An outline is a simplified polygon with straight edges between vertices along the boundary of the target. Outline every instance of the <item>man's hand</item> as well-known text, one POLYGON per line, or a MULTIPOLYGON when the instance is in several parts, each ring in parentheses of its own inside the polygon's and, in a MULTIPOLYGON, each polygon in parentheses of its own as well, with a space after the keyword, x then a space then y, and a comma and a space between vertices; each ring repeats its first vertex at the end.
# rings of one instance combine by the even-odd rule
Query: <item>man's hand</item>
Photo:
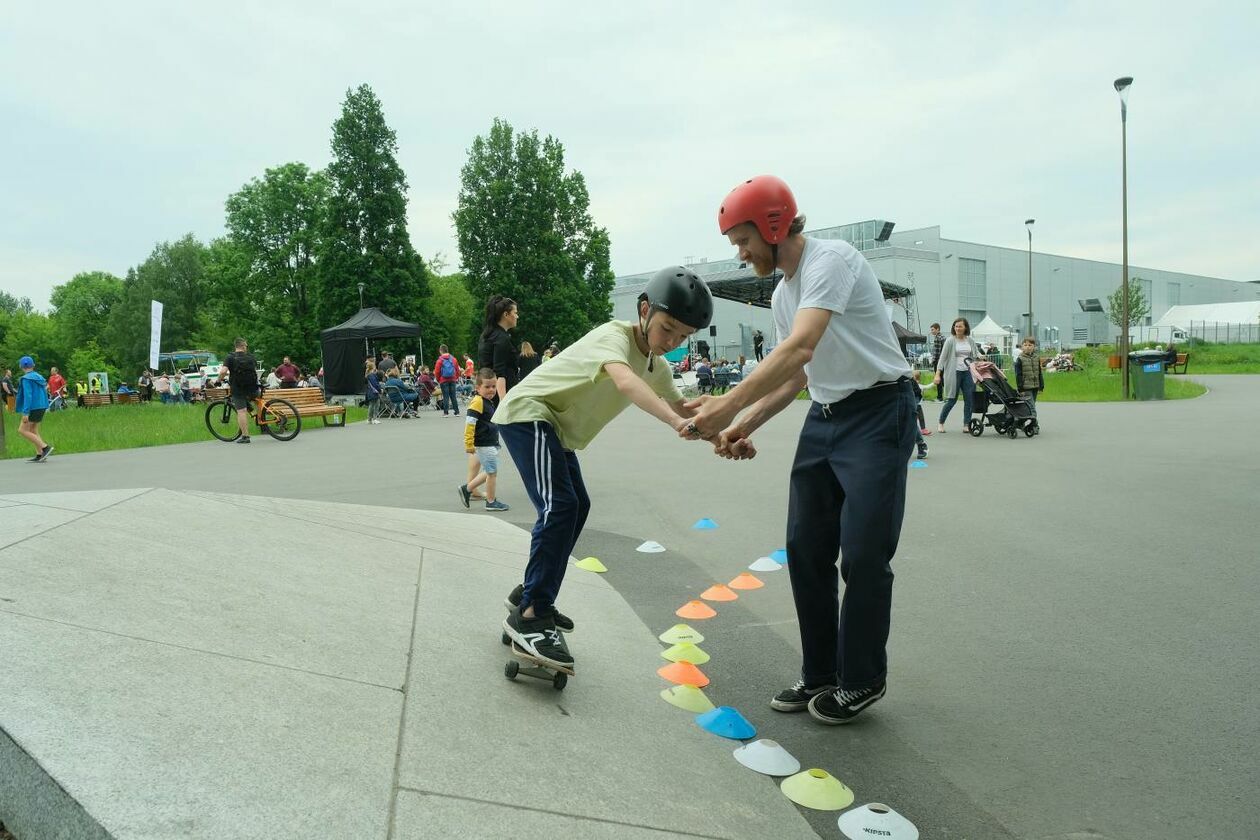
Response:
POLYGON ((729 427, 717 436, 714 447, 715 454, 731 460, 746 460, 754 458, 758 452, 748 436, 749 432, 738 423, 729 427))
POLYGON ((684 405, 695 412, 679 436, 689 439, 713 439, 719 431, 730 426, 739 409, 726 397, 705 395, 684 405))

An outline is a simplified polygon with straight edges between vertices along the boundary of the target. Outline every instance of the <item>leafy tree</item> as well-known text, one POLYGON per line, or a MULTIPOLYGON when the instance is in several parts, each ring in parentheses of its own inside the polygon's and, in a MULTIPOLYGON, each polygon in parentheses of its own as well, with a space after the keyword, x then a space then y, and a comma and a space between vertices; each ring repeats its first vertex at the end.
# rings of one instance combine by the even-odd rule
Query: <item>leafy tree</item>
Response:
POLYGON ((108 323, 110 314, 114 306, 123 297, 123 280, 107 272, 95 271, 79 273, 67 283, 54 287, 51 294, 52 316, 58 327, 67 356, 80 347, 102 335, 108 323))
POLYGON ((519 333, 538 346, 554 340, 567 344, 611 316, 610 292, 613 284, 608 231, 595 225, 589 213, 589 195, 581 172, 565 172, 563 145, 551 135, 540 141, 537 131, 517 134, 506 120, 495 119, 488 136, 475 138, 461 173, 461 191, 454 216, 462 262, 470 290, 481 306, 491 294, 503 294, 518 301, 522 315, 519 333))
MULTIPOLYGON (((1141 323, 1150 313, 1149 303, 1142 289, 1141 278, 1135 277, 1130 279, 1128 286, 1129 298, 1128 312, 1129 316, 1129 328, 1141 323)), ((1109 320, 1119 328, 1124 329, 1123 317, 1124 290, 1122 285, 1108 296, 1107 311, 1109 320)))
POLYGON ((205 318, 207 295, 207 269, 209 249, 189 234, 178 241, 159 243, 145 262, 130 271, 123 282, 123 295, 112 309, 106 337, 107 356, 124 371, 146 365, 149 356, 151 300, 161 301, 164 307, 161 340, 162 351, 190 348, 205 318))
POLYGON ((124 380, 135 386, 137 370, 128 373, 107 361, 104 352, 95 341, 90 341, 77 347, 71 352, 63 374, 72 385, 81 382, 87 382, 90 372, 108 372, 111 386, 115 387, 124 380))
POLYGON ((348 92, 340 117, 333 123, 332 161, 327 170, 329 198, 318 250, 318 281, 317 322, 323 327, 333 326, 359 310, 358 282, 365 284, 364 299, 367 305, 380 307, 393 317, 426 324, 429 275, 423 261, 412 246, 406 227, 407 180, 396 159, 397 147, 396 133, 386 124, 379 100, 367 84, 348 92))
POLYGON ((29 314, 33 312, 34 308, 29 297, 18 298, 0 289, 0 313, 12 315, 18 313, 29 314))
POLYGON ((31 355, 39 371, 46 377, 51 367, 65 367, 66 355, 56 326, 52 319, 40 312, 19 312, 4 316, 3 337, 0 341, 0 368, 13 368, 15 376, 21 375, 16 362, 24 355, 31 355))
POLYGON ((436 347, 445 342, 453 353, 468 353, 476 358, 476 330, 479 330, 481 308, 467 287, 465 278, 460 274, 434 277, 431 285, 432 291, 430 306, 432 312, 426 336, 426 345, 431 360, 436 356, 436 347))
POLYGON ((329 183, 323 172, 312 172, 302 163, 292 163, 266 170, 262 179, 253 179, 226 200, 228 236, 211 244, 210 262, 212 314, 207 327, 217 341, 231 343, 231 332, 246 333, 257 354, 269 360, 291 355, 305 365, 319 356, 315 298, 317 293, 316 255, 328 199, 329 183))

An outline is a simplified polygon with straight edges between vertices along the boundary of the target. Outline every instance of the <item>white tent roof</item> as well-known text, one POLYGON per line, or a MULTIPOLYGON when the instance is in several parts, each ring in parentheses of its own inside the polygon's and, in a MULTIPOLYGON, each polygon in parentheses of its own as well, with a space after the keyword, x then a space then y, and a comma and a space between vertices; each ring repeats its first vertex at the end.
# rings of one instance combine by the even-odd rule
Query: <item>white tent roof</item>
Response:
POLYGON ((1175 327, 1183 329, 1189 328, 1192 322, 1199 322, 1227 324, 1256 324, 1260 318, 1260 300, 1172 306, 1152 327, 1175 327))
POLYGON ((975 338, 996 339, 1003 338, 1010 334, 1009 331, 1005 330, 990 317, 986 314, 983 320, 978 324, 972 327, 971 334, 975 338))

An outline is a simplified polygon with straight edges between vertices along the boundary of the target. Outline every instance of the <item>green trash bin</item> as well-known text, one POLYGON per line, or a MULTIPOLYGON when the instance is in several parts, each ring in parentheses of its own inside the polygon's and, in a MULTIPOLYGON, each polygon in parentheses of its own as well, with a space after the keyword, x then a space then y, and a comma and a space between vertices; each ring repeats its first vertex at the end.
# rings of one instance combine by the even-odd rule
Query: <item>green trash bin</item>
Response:
POLYGON ((1164 362, 1167 354, 1159 350, 1143 350, 1129 353, 1130 377, 1133 398, 1137 400, 1165 400, 1165 371, 1164 362))

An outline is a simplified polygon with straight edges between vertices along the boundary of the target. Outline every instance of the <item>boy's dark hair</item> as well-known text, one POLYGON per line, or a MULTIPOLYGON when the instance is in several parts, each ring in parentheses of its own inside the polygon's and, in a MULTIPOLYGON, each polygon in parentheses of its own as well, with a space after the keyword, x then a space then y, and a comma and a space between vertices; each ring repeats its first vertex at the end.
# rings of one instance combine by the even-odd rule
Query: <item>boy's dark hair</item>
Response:
POLYGON ((446 344, 442 344, 440 345, 439 346, 439 352, 444 354, 448 352, 448 348, 446 344))
POLYGON ((243 348, 247 345, 247 341, 242 337, 237 337, 234 341, 234 348, 239 349, 243 348))
POLYGON ((1032 343, 1036 348, 1037 343, 1035 338, 1031 336, 1026 336, 1021 340, 1021 345, 1027 343, 1032 343))
POLYGON ((935 322, 930 325, 930 328, 933 328, 939 330, 941 325, 937 322, 935 322))
POLYGON ((483 367, 477 370, 476 377, 477 384, 478 383, 490 381, 491 382, 496 381, 498 377, 493 369, 489 367, 483 367))

